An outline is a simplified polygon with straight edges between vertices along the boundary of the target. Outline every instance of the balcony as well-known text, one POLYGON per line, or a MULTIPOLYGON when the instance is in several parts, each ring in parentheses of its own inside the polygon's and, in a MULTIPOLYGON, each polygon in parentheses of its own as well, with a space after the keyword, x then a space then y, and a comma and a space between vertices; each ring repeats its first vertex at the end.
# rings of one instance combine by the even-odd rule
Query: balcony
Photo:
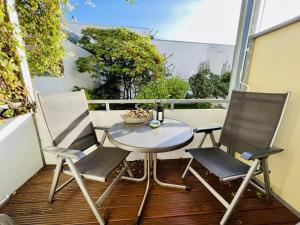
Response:
MULTIPOLYGON (((180 178, 188 162, 187 155, 182 148, 172 152, 159 154, 158 175, 160 179, 168 182, 186 185, 192 188, 192 192, 163 188, 155 184, 151 186, 151 192, 147 201, 141 224, 218 224, 224 213, 225 209, 194 176, 190 175, 184 180, 180 178)), ((9 215, 19 224, 98 224, 85 201, 77 184, 73 182, 55 197, 55 201, 51 204, 47 202, 47 198, 53 175, 54 165, 56 159, 46 152, 45 156, 47 165, 40 170, 33 177, 20 187, 5 206, 0 209, 0 213, 5 213, 9 215)), ((228 224, 295 224, 300 219, 281 202, 276 199, 269 204, 266 200, 264 194, 251 185, 246 191, 237 209, 228 224)), ((99 209, 108 224, 133 224, 145 190, 146 181, 140 183, 122 180, 104 203, 99 209)), ((177 104, 189 104, 206 102, 226 106, 228 100, 160 100, 170 105, 170 109, 165 111, 167 117, 182 121, 193 127, 205 126, 215 124, 223 124, 226 114, 226 109, 175 109, 177 104)), ((94 126, 109 126, 121 121, 120 114, 124 112, 120 110, 110 110, 110 104, 141 103, 151 103, 156 100, 89 100, 89 104, 105 104, 106 110, 90 111, 94 126)), ((198 163, 193 162, 193 166, 228 202, 232 199, 241 182, 237 181, 220 184, 218 178, 212 174, 198 163)), ((104 192, 112 181, 113 175, 106 184, 93 181, 85 182, 94 201, 104 192)), ((141 177, 143 172, 142 155, 138 153, 131 153, 128 158, 135 177, 141 177)), ((41 138, 45 146, 48 141, 43 122, 42 123, 39 113, 37 119, 41 138)), ((194 141, 187 147, 198 147, 202 135, 196 135, 194 141)), ((61 183, 67 180, 69 176, 63 175, 61 183)), ((204 145, 210 146, 208 138, 204 145)), ((105 145, 112 146, 108 140, 105 145)), ((38 149, 34 155, 39 154, 38 149)), ((98 132, 99 138, 102 132, 98 132)))
MULTIPOLYGON (((153 104, 159 101, 166 105, 165 117, 183 122, 192 129, 214 125, 223 125, 226 117, 230 94, 232 90, 272 93, 281 93, 292 92, 289 101, 284 107, 285 114, 280 121, 281 125, 276 132, 275 144, 285 149, 282 153, 272 156, 269 161, 273 201, 269 202, 263 190, 263 176, 257 176, 256 185, 248 185, 242 197, 227 224, 232 225, 244 224, 249 225, 294 225, 300 222, 299 175, 299 147, 300 112, 299 105, 300 97, 299 88, 300 16, 296 17, 284 23, 259 33, 251 33, 251 22, 255 21, 254 9, 251 0, 243 1, 244 11, 242 10, 228 99, 215 98, 197 99, 133 99, 125 100, 87 99, 90 109, 89 113, 93 127, 110 127, 122 120, 121 116, 126 110, 114 110, 113 105, 153 104), (207 102, 216 107, 205 109, 181 106, 193 105, 207 102), (102 105, 101 109, 94 110, 93 105, 102 105), (250 20, 248 16, 254 17, 250 20)), ((37 112, 32 111, 3 121, 0 125, 0 214, 7 214, 18 224, 95 224, 99 224, 76 181, 70 180, 69 176, 62 174, 59 184, 67 183, 63 190, 57 193, 52 204, 47 201, 58 156, 42 150, 53 145, 40 105, 37 105, 37 112)), ((190 172, 184 180, 182 176, 192 155, 184 151, 189 148, 198 148, 204 133, 195 133, 193 141, 184 147, 173 151, 158 154, 158 179, 170 183, 191 187, 191 191, 161 187, 157 182, 150 183, 150 191, 139 224, 158 225, 162 224, 187 225, 200 224, 215 225, 219 224, 226 210, 225 204, 204 185, 190 172)), ((124 225, 131 225, 136 223, 137 214, 143 198, 147 181, 135 182, 122 178, 101 206, 97 208, 107 224, 124 225)), ((26 97, 35 98, 34 91, 44 88, 45 92, 57 93, 63 91, 71 91, 73 87, 86 81, 86 77, 75 70, 75 59, 71 57, 63 60, 69 64, 64 71, 66 76, 57 78, 49 77, 30 78, 26 60, 22 61, 21 68, 26 97)), ((240 186, 247 176, 240 180, 221 182, 217 176, 194 160, 191 165, 228 203, 234 199, 240 186)), ((92 200, 96 201, 101 194, 105 193, 118 175, 126 166, 116 168, 108 178, 106 183, 85 179, 85 183, 92 200)), ((143 176, 143 153, 131 152, 126 158, 135 178, 143 176)), ((0 113, 10 107, 19 107, 19 103, 15 104, 7 103, 0 100, 0 113)), ((205 54, 219 61, 218 57, 212 53, 216 45, 212 44, 205 54)), ((80 51, 84 56, 89 55, 73 43, 67 43, 67 47, 80 51)), ((195 48, 191 45, 189 51, 177 58, 177 63, 195 48)), ((101 141, 104 131, 96 130, 97 139, 101 141)), ((104 147, 115 147, 109 140, 105 138, 104 147)), ((210 147, 212 143, 208 137, 203 143, 204 147, 210 147)), ((218 142, 222 131, 217 130, 214 136, 218 142)), ((240 154, 236 154, 233 158, 244 162, 240 154)), ((161 46, 165 44, 162 40, 153 40, 161 46)), ((150 168, 148 173, 153 175, 154 168, 150 168)), ((12 23, 18 24, 13 16, 12 23)), ((89 80, 85 83, 90 85, 93 81, 89 80)), ((19 55, 24 55, 21 47, 19 55)), ((11 4, 14 0, 6 0, 11 4)), ((94 152, 90 148, 87 152, 94 152)))

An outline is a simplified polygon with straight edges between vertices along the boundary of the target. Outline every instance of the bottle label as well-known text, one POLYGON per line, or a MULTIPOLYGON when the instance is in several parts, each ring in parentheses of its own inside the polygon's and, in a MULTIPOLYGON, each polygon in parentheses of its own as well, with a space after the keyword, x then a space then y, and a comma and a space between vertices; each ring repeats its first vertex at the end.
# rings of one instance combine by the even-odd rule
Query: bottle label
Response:
POLYGON ((162 116, 163 115, 162 112, 158 112, 158 120, 162 120, 163 119, 162 116))

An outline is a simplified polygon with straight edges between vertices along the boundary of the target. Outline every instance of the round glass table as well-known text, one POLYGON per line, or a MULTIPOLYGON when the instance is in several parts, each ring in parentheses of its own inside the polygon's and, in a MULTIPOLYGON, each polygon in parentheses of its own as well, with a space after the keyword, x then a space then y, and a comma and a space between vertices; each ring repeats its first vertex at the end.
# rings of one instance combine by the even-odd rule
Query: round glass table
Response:
POLYGON ((114 124, 108 131, 108 138, 112 144, 122 149, 133 152, 145 153, 144 162, 144 174, 142 178, 126 177, 122 177, 123 179, 140 182, 147 179, 147 184, 145 193, 138 213, 136 223, 139 224, 142 212, 149 190, 151 174, 153 176, 154 180, 157 184, 165 187, 176 188, 187 190, 191 189, 186 186, 161 182, 157 177, 157 153, 167 152, 179 149, 189 144, 194 139, 193 130, 185 123, 172 119, 165 119, 159 128, 151 128, 149 123, 134 124, 118 123, 114 124))

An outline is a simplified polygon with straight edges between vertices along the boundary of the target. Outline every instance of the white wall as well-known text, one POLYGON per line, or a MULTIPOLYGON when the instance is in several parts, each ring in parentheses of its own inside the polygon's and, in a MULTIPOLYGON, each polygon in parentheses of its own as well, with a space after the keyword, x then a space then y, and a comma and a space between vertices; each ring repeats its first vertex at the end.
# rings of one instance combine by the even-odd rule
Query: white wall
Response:
MULTIPOLYGON (((193 128, 199 127, 203 127, 211 125, 223 125, 225 118, 226 114, 226 110, 222 109, 185 109, 181 110, 165 110, 166 117, 172 118, 186 123, 193 128)), ((112 126, 114 123, 122 121, 120 115, 125 111, 114 110, 116 111, 91 111, 90 115, 93 122, 94 126, 112 126)), ((189 155, 183 151, 185 149, 181 149, 172 152, 159 154, 158 158, 165 159, 176 158, 189 157, 189 155)), ((51 144, 48 133, 46 132, 44 122, 39 117, 39 128, 43 146, 48 146, 51 144)), ((188 147, 197 147, 203 134, 196 134, 194 140, 188 147)), ((56 163, 56 158, 52 155, 46 153, 45 156, 47 164, 52 164, 56 163)), ((143 155, 136 153, 131 153, 128 158, 128 160, 132 160, 141 159, 143 155)), ((98 137, 101 138, 102 132, 97 130, 98 137)), ((216 132, 216 137, 218 141, 220 132, 216 132)), ((112 146, 107 139, 105 145, 112 146)), ((205 144, 209 146, 210 142, 208 138, 205 144)))
POLYGON ((173 64, 174 68, 173 72, 175 75, 179 75, 186 79, 187 79, 193 74, 197 72, 200 63, 208 61, 212 72, 219 75, 221 74, 224 62, 227 62, 229 67, 231 67, 233 59, 234 50, 234 46, 230 45, 213 44, 203 43, 188 42, 167 40, 161 40, 155 39, 151 42, 158 47, 159 52, 167 56, 171 56, 168 60, 168 66, 173 64))
POLYGON ((199 63, 207 60, 208 45, 204 43, 182 42, 177 41, 157 40, 155 39, 151 41, 157 48, 160 53, 165 55, 166 57, 170 56, 168 59, 168 65, 173 65, 174 69, 172 72, 176 75, 178 75, 186 79, 188 79, 192 74, 196 73, 198 69, 199 63))
POLYGON ((220 75, 222 72, 224 63, 226 63, 230 70, 231 70, 234 54, 234 46, 230 45, 210 44, 208 44, 207 59, 210 65, 210 68, 213 73, 220 75))
POLYGON ((30 178, 42 168, 43 166, 41 155, 34 125, 32 118, 30 114, 26 114, 6 121, 7 122, 0 126, 0 199, 6 195, 14 192, 30 178))

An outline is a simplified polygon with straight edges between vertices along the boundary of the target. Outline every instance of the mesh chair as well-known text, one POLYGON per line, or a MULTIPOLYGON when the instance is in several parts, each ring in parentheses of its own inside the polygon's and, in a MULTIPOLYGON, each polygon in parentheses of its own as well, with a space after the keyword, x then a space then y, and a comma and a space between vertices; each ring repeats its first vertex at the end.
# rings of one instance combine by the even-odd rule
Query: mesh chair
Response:
POLYGON ((227 114, 223 128, 218 126, 206 128, 199 128, 194 130, 195 133, 204 133, 203 138, 198 148, 185 150, 193 156, 189 162, 182 176, 184 180, 189 170, 227 209, 220 223, 222 225, 226 224, 234 209, 238 203, 249 182, 266 194, 268 201, 272 198, 270 185, 268 164, 267 160, 270 155, 283 151, 283 149, 272 146, 276 134, 288 99, 289 93, 285 94, 271 94, 261 93, 241 92, 233 91, 227 114), (243 178, 243 181, 231 203, 229 203, 206 182, 191 166, 192 160, 196 160, 220 179, 220 181, 228 181, 243 178), (262 172, 264 176, 264 189, 251 179, 262 172), (209 148, 202 148, 202 145, 208 134, 210 136, 213 146, 209 148), (242 158, 246 160, 252 161, 251 166, 234 157, 236 151, 240 153, 242 158), (219 143, 217 143, 212 132, 222 129, 219 143), (227 152, 222 150, 221 146, 227 148, 227 152))
POLYGON ((89 117, 89 112, 84 91, 77 92, 71 92, 51 94, 37 94, 38 103, 45 121, 48 131, 54 145, 43 150, 56 155, 58 159, 49 195, 49 202, 52 202, 56 193, 64 188, 68 184, 75 179, 97 220, 101 225, 106 224, 96 207, 100 205, 109 194, 117 183, 121 178, 126 169, 131 177, 132 174, 125 159, 129 153, 126 151, 112 147, 105 147, 103 146, 107 132, 106 128, 94 127, 89 117), (109 174, 122 163, 124 163, 124 167, 111 184, 94 204, 83 182, 82 178, 105 182, 109 174), (59 178, 61 172, 73 176, 59 187, 57 187, 59 178), (95 129, 100 129, 105 131, 100 144, 97 139, 95 129), (93 145, 97 146, 97 149, 88 154, 84 151, 93 145), (65 161, 69 167, 65 168, 65 161))

